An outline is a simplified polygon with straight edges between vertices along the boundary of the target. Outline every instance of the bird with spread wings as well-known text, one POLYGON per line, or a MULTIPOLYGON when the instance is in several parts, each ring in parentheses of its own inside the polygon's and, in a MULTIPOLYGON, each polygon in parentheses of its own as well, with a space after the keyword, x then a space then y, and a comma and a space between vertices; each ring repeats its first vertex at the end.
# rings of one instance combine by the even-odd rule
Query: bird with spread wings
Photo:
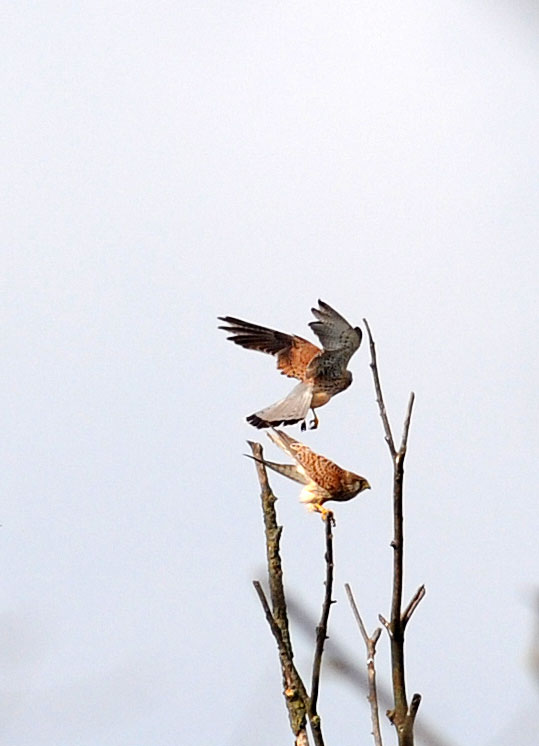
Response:
POLYGON ((304 485, 300 497, 300 501, 306 504, 308 509, 322 514, 323 519, 332 518, 331 511, 324 507, 324 503, 331 500, 341 502, 350 500, 362 491, 370 488, 370 484, 364 477, 343 469, 335 463, 327 458, 314 452, 308 447, 281 431, 273 429, 268 432, 268 437, 280 448, 294 460, 294 464, 281 464, 250 456, 262 463, 267 467, 286 477, 304 485))
POLYGON ((348 361, 361 344, 362 332, 359 327, 352 327, 337 311, 319 299, 319 308, 311 309, 315 319, 309 325, 322 344, 322 349, 301 337, 277 331, 229 316, 218 318, 227 325, 218 327, 230 333, 229 340, 245 348, 264 352, 277 357, 277 367, 282 374, 300 381, 285 398, 247 417, 248 422, 258 429, 281 425, 289 425, 302 422, 301 429, 306 430, 305 420, 310 408, 313 413, 312 430, 318 426, 318 418, 313 410, 324 405, 335 395, 349 387, 352 382, 352 373, 347 369, 348 361))

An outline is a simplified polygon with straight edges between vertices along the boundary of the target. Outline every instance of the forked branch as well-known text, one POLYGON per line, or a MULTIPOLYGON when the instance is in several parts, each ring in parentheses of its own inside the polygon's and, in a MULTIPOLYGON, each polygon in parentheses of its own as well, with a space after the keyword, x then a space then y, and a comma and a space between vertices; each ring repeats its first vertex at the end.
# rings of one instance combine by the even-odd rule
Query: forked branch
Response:
POLYGON ((249 442, 255 461, 261 489, 261 497, 266 539, 266 548, 269 584, 271 601, 271 610, 259 581, 254 581, 254 585, 264 610, 269 625, 278 647, 283 677, 284 694, 296 746, 309 746, 306 723, 308 717, 315 746, 324 746, 320 718, 316 709, 322 653, 327 633, 327 625, 331 600, 333 576, 333 559, 331 521, 329 515, 326 528, 326 591, 321 620, 317 628, 317 638, 313 670, 313 687, 315 691, 315 697, 309 697, 303 682, 293 662, 293 653, 290 638, 287 610, 282 577, 282 568, 280 554, 280 538, 282 529, 277 523, 275 504, 276 499, 270 488, 263 457, 262 447, 259 443, 249 442))
MULTIPOLYGON (((277 523, 275 507, 275 497, 270 487, 265 467, 261 460, 263 456, 262 446, 258 443, 248 442, 256 459, 256 467, 261 489, 261 498, 265 532, 268 575, 271 603, 271 610, 259 581, 254 581, 254 586, 262 605, 272 633, 277 643, 283 678, 283 691, 296 746, 308 746, 308 739, 306 727, 306 721, 309 699, 303 682, 293 662, 293 653, 290 639, 288 619, 282 577, 282 570, 280 554, 280 538, 282 529, 277 523)), ((323 742, 315 742, 319 746, 323 746, 323 742)))
POLYGON ((376 651, 376 645, 381 633, 381 628, 376 628, 371 637, 369 637, 356 604, 349 584, 344 584, 352 610, 366 647, 367 655, 368 687, 369 688, 368 699, 371 711, 372 732, 374 740, 375 746, 383 746, 379 718, 378 698, 376 684, 376 673, 374 659, 376 651))
POLYGON ((364 319, 368 335, 371 355, 371 367, 378 406, 393 465, 393 503, 394 531, 391 545, 393 549, 393 580, 390 622, 380 617, 390 636, 394 706, 386 713, 398 732, 399 746, 413 746, 413 726, 420 700, 420 695, 415 695, 409 708, 407 700, 405 678, 404 633, 407 622, 425 592, 418 592, 403 614, 402 607, 404 546, 403 517, 403 497, 404 463, 407 447, 413 405, 415 397, 413 391, 410 395, 404 422, 400 448, 396 450, 383 397, 379 376, 375 345, 368 322, 364 319))

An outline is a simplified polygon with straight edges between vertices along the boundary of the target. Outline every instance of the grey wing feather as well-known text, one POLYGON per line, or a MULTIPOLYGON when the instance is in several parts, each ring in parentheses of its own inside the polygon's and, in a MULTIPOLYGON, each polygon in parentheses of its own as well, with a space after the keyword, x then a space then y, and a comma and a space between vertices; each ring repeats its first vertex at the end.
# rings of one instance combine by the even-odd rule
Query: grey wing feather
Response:
POLYGON ((319 309, 313 308, 312 313, 316 317, 317 321, 310 322, 309 326, 318 337, 325 351, 347 350, 348 360, 358 348, 361 342, 362 336, 362 330, 358 327, 354 328, 337 312, 327 304, 319 300, 319 309))
POLYGON ((248 457, 262 464, 276 472, 292 480, 304 485, 310 482, 299 470, 296 465, 290 464, 281 464, 274 462, 263 460, 248 454, 243 454, 248 457))

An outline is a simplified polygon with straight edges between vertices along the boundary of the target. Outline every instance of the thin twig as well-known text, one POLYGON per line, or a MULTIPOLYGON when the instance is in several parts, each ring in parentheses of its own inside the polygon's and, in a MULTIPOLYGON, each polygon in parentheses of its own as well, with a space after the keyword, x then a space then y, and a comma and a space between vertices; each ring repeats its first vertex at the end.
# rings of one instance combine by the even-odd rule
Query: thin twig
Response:
POLYGON ((331 518, 328 514, 325 521, 325 531, 326 549, 325 553, 326 569, 325 593, 320 622, 316 629, 316 643, 313 664, 311 689, 310 706, 310 715, 314 717, 317 713, 317 705, 319 686, 321 664, 325 641, 327 637, 327 632, 329 615, 332 602, 333 570, 333 544, 332 523, 331 518))
POLYGON ((382 614, 379 614, 378 617, 379 620, 385 628, 391 638, 392 632, 390 623, 388 622, 382 614))
MULTIPOLYGON (((273 616, 266 597, 261 585, 259 581, 253 581, 253 585, 261 602, 266 618, 277 644, 284 676, 285 680, 289 685, 286 687, 284 692, 288 708, 294 708, 304 709, 304 704, 307 698, 307 694, 300 676, 292 660, 289 656, 287 648, 283 640, 282 633, 273 616)), ((298 730, 295 734, 297 743, 302 732, 304 732, 303 742, 309 744, 304 722, 303 727, 298 730)))
POLYGON ((408 605, 402 614, 402 625, 404 631, 412 615, 419 604, 426 594, 426 590, 424 585, 421 585, 414 595, 410 601, 408 605))
POLYGON ((382 393, 381 385, 378 373, 376 353, 375 345, 367 319, 363 319, 369 338, 369 344, 371 355, 371 361, 370 366, 373 374, 376 396, 385 433, 385 439, 388 445, 391 454, 394 459, 396 451, 389 421, 382 393))
POLYGON ((413 405, 415 400, 415 396, 414 392, 411 392, 408 404, 404 422, 401 444, 399 450, 399 452, 403 457, 406 452, 408 438, 411 419, 413 405))
POLYGON ((409 710, 409 717, 414 719, 417 713, 421 700, 421 694, 415 693, 412 698, 409 710))
POLYGON ((278 647, 285 684, 284 694, 290 717, 291 723, 299 716, 300 722, 295 733, 295 746, 308 746, 309 742, 306 729, 305 712, 305 704, 307 697, 301 678, 290 657, 282 636, 281 630, 275 621, 264 592, 259 581, 252 581, 261 602, 265 615, 278 647))
POLYGON ((354 616, 357 622, 367 650, 367 665, 369 689, 368 700, 370 705, 371 713, 372 732, 374 740, 375 746, 383 746, 379 717, 378 700, 376 684, 376 673, 374 660, 376 651, 376 645, 381 633, 381 628, 376 628, 371 638, 369 637, 356 604, 349 584, 344 584, 354 616))
POLYGON ((288 651, 284 642, 281 631, 274 618, 268 603, 267 599, 260 582, 255 580, 253 585, 257 593, 264 611, 266 618, 277 644, 279 651, 288 670, 288 678, 292 680, 300 677, 293 663, 288 656, 288 651))
POLYGON ((345 588, 352 611, 361 633, 363 639, 366 646, 370 638, 369 637, 365 627, 359 611, 356 604, 350 585, 346 582, 345 588))

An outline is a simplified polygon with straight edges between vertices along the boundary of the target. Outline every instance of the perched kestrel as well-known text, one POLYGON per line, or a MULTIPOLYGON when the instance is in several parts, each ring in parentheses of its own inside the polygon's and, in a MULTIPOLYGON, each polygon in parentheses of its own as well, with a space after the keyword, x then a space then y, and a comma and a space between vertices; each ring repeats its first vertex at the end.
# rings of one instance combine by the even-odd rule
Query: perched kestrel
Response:
POLYGON ((286 376, 301 380, 285 398, 247 417, 248 422, 258 428, 293 424, 302 421, 301 429, 306 430, 305 419, 311 408, 314 418, 311 424, 312 430, 319 425, 314 409, 324 405, 335 395, 349 387, 352 381, 352 374, 347 369, 348 362, 361 343, 362 332, 359 327, 352 327, 343 317, 327 304, 319 300, 319 308, 313 308, 312 312, 317 320, 310 322, 309 326, 319 338, 323 349, 304 339, 257 325, 229 316, 218 318, 228 325, 218 327, 232 334, 227 339, 243 347, 264 352, 277 357, 277 368, 286 376))
POLYGON ((267 434, 273 442, 294 459, 295 464, 280 464, 261 459, 265 466, 287 477, 304 485, 303 489, 300 495, 300 501, 307 504, 309 510, 319 512, 325 520, 331 511, 323 507, 323 503, 330 500, 337 501, 348 501, 362 491, 370 488, 370 484, 364 477, 343 469, 327 458, 314 452, 307 446, 295 440, 284 432, 273 429, 267 434))

